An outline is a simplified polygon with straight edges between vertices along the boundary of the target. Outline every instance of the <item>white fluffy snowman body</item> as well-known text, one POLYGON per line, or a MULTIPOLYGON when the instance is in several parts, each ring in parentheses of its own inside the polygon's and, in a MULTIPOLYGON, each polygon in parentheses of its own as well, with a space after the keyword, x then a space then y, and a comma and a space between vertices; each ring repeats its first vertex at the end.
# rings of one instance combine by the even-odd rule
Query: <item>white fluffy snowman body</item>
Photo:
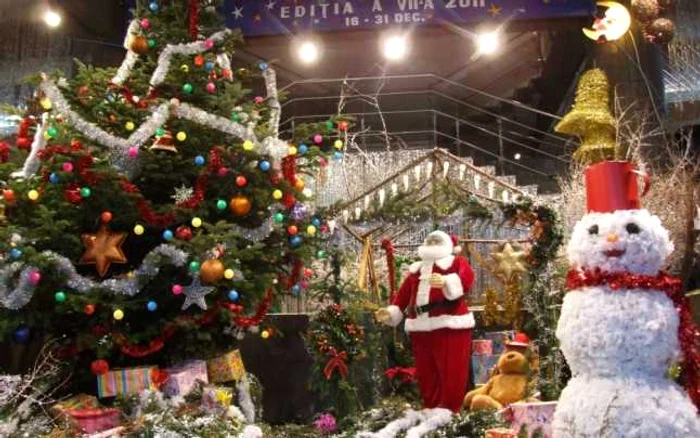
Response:
MULTIPOLYGON (((554 417, 553 428, 554 438, 665 438, 700 437, 700 421, 695 407, 680 387, 665 377, 665 373, 679 354, 677 331, 680 319, 671 300, 663 291, 640 289, 612 289, 606 285, 570 290, 564 299, 556 334, 572 372, 572 378, 562 393, 554 417)), ((624 210, 611 213, 589 213, 575 225, 567 251, 572 268, 592 270, 598 268, 604 272, 657 275, 673 248, 667 232, 657 217, 644 210, 624 210)))

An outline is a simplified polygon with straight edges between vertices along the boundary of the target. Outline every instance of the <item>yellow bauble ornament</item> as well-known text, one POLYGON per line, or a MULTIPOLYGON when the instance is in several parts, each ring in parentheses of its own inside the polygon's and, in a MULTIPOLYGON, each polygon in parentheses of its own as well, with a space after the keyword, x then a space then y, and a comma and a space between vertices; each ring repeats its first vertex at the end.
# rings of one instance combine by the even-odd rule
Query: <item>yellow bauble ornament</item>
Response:
POLYGON ((267 330, 263 330, 261 333, 261 338, 264 339, 268 339, 270 336, 270 332, 267 330))
POLYGON ((48 111, 49 110, 52 108, 52 103, 50 99, 46 97, 40 99, 40 104, 43 109, 48 111))
POLYGON ((294 146, 290 146, 288 149, 288 154, 294 156, 292 155, 296 155, 298 151, 296 147, 294 146))
POLYGON ((181 131, 176 134, 176 139, 181 142, 185 141, 187 138, 187 134, 183 131, 181 131))
POLYGON ((306 231, 308 235, 313 236, 315 235, 317 230, 315 226, 313 225, 309 225, 306 231))
POLYGON ((247 151, 251 151, 253 150, 255 145, 254 144, 253 142, 249 140, 245 140, 243 144, 243 149, 247 151))
POLYGON ((283 193, 281 190, 277 189, 278 190, 274 190, 272 195, 275 200, 279 200, 282 199, 283 195, 283 193))
POLYGON ((208 259, 202 263, 199 274, 202 281, 206 283, 214 283, 220 280, 224 277, 225 265, 218 259, 208 259))
POLYGON ((237 195, 230 200, 229 206, 234 215, 241 217, 246 215, 251 211, 252 205, 250 201, 246 196, 242 195, 237 195))
POLYGON ((342 140, 336 140, 334 143, 334 147, 339 150, 343 148, 344 144, 342 140))
POLYGON ((229 280, 233 279, 235 275, 235 272, 231 269, 226 269, 224 272, 224 278, 228 279, 229 280))
POLYGON ((201 218, 197 217, 196 217, 192 219, 191 223, 193 227, 198 228, 202 226, 202 222, 201 218))
POLYGON ((36 190, 30 190, 27 195, 27 196, 30 200, 35 201, 39 198, 39 192, 36 190))
POLYGON ((122 320, 124 317, 124 312, 120 309, 118 309, 113 312, 113 318, 118 321, 122 320))
POLYGON ((134 234, 138 235, 142 235, 144 233, 145 229, 142 225, 135 225, 133 230, 134 234))

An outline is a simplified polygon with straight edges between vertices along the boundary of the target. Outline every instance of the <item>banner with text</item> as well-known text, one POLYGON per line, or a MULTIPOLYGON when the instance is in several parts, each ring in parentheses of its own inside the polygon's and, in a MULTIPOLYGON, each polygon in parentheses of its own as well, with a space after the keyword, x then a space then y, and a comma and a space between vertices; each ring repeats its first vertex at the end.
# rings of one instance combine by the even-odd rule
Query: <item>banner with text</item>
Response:
POLYGON ((398 25, 410 26, 415 25, 450 23, 458 24, 492 19, 496 21, 577 17, 590 15, 595 12, 595 2, 591 0, 356 0, 352 1, 322 0, 225 0, 224 11, 228 27, 242 29, 245 36, 268 35, 314 31, 330 31, 381 28, 398 25))

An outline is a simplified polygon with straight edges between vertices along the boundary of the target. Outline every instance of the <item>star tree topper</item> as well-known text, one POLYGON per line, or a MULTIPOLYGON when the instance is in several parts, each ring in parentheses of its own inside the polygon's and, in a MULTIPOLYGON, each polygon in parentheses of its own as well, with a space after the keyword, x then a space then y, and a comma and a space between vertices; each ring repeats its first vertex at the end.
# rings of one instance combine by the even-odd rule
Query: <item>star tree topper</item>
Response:
POLYGON ((492 253, 491 256, 496 263, 494 273, 502 277, 507 281, 511 279, 514 274, 517 275, 524 273, 527 271, 524 260, 526 253, 525 251, 515 251, 510 243, 506 243, 501 252, 492 253))
POLYGON ((103 225, 96 234, 86 233, 82 234, 82 240, 86 248, 85 252, 79 261, 80 264, 95 264, 98 273, 101 278, 105 276, 110 267, 111 263, 117 263, 122 264, 127 263, 127 259, 122 250, 121 247, 127 237, 127 233, 115 233, 110 231, 103 225))
POLYGON ((202 286, 198 275, 194 275, 192 278, 192 283, 183 290, 185 296, 185 300, 182 306, 182 310, 188 309, 191 305, 195 304, 203 310, 207 310, 207 306, 205 296, 212 292, 216 288, 210 287, 202 286))

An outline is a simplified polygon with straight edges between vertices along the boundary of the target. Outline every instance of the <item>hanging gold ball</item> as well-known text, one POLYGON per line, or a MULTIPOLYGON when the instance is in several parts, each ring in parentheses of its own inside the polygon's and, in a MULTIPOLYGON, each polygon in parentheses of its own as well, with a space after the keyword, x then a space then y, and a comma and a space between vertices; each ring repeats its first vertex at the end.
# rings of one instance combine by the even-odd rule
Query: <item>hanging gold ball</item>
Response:
POLYGON ((229 204, 229 206, 234 215, 241 217, 246 215, 251 211, 252 205, 250 201, 246 196, 242 195, 237 195, 232 198, 229 204))
POLYGON ((134 52, 140 54, 145 54, 148 50, 148 43, 146 38, 140 35, 134 35, 129 38, 128 46, 130 50, 134 52))
POLYGON ((220 280, 224 277, 225 267, 223 263, 218 259, 208 259, 201 264, 200 271, 200 277, 203 282, 208 283, 214 283, 220 280))

